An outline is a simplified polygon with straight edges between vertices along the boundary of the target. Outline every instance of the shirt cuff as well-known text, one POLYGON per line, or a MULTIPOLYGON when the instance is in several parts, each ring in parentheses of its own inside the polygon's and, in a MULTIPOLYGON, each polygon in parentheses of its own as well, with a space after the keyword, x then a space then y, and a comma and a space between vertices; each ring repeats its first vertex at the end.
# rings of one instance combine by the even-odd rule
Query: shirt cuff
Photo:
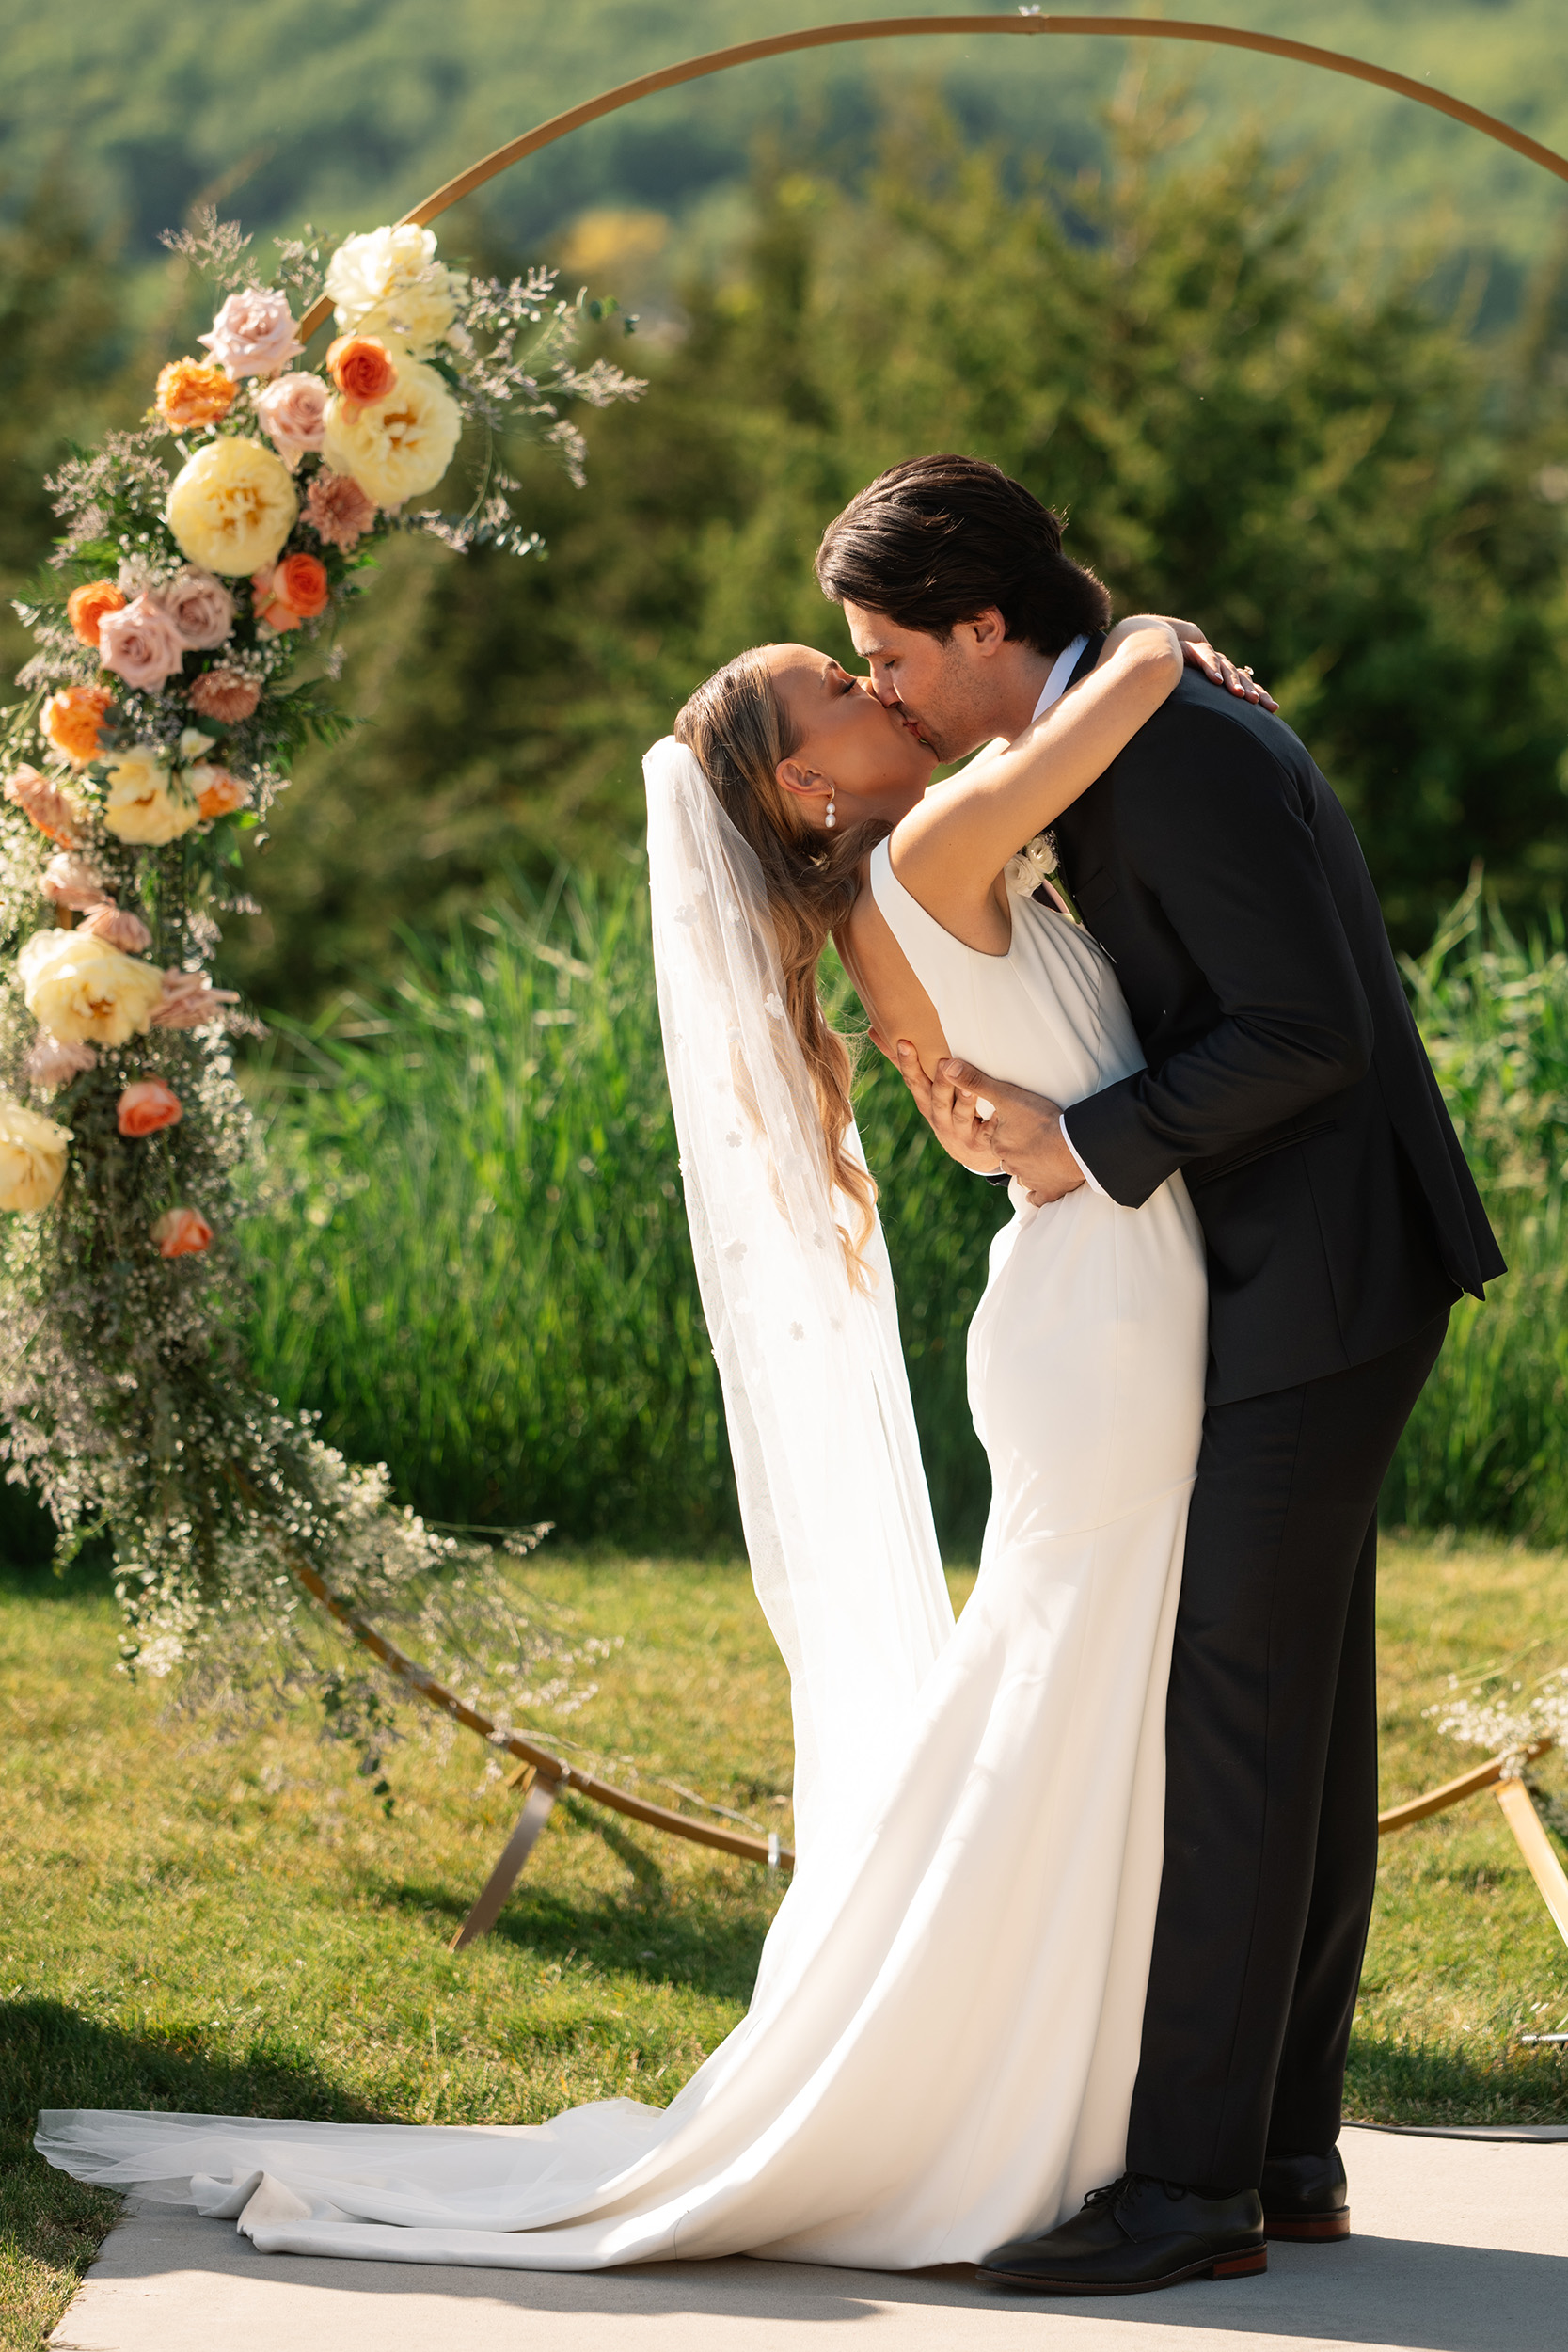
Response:
POLYGON ((1073 1144, 1064 1117, 1059 1121, 1059 1132, 1070 1153, 1091 1190, 1101 1197, 1108 1198, 1104 1187, 1101 1184, 1073 1144))

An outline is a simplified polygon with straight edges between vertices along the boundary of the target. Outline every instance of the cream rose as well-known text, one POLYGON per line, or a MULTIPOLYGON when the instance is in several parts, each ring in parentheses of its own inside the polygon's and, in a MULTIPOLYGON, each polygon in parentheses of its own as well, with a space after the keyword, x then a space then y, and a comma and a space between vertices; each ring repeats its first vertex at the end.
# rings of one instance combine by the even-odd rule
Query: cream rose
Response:
POLYGON ((467 279, 435 260, 436 239, 431 230, 404 223, 348 238, 333 256, 325 283, 340 330, 346 333, 388 334, 402 342, 415 358, 423 358, 451 333, 467 279))
POLYGON ((166 519, 182 551, 193 564, 224 576, 246 575, 275 564, 297 515, 297 497, 291 476, 280 456, 250 437, 221 436, 198 449, 177 475, 169 494, 166 519))
POLYGON ((329 407, 323 451, 324 464, 335 473, 350 476, 379 506, 393 507, 436 486, 448 469, 461 432, 461 411, 441 378, 433 369, 411 360, 399 360, 396 385, 382 400, 360 405, 335 397, 329 407))
POLYGON ((0 1099, 0 1211, 34 1215, 50 1206, 63 1181, 71 1131, 9 1100, 0 1099))
POLYGON ((172 780, 157 745, 141 743, 119 756, 108 770, 109 789, 103 818, 105 828, 122 841, 138 846, 161 846, 184 834, 199 820, 196 801, 172 780))
POLYGON ((124 1044, 133 1034, 145 1034, 163 994, 163 973, 83 930, 51 930, 35 933, 22 947, 17 965, 26 1006, 42 1029, 67 1043, 124 1044))

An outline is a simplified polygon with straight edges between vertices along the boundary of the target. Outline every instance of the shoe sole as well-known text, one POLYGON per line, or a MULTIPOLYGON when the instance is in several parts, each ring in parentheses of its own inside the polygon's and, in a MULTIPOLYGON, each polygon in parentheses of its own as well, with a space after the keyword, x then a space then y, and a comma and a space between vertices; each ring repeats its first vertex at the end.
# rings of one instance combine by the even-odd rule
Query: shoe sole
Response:
POLYGON ((1210 2257, 1152 2279, 1123 2283, 1056 2280, 980 2266, 978 2277, 1039 2294, 1058 2296, 1093 2296, 1124 2295, 1154 2291, 1196 2279, 1222 2280, 1260 2274, 1268 2269, 1267 2246, 1221 2257, 1210 2257))
POLYGON ((1344 2208, 1322 2215, 1278 2218, 1265 2215, 1264 2226, 1266 2235, 1270 2240, 1298 2242, 1327 2242, 1348 2240, 1352 2234, 1350 2210, 1344 2208))

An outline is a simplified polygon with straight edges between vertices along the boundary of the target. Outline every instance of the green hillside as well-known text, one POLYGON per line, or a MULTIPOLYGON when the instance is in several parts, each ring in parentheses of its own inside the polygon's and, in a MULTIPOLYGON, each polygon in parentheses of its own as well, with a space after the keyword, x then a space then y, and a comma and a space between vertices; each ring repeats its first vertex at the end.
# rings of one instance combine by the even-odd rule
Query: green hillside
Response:
MULTIPOLYGON (((854 12, 816 0, 452 0, 437 10, 410 0, 272 0, 264 9, 187 0, 116 0, 112 8, 40 10, 34 0, 0 0, 0 128, 7 162, 0 200, 14 207, 52 167, 83 187, 94 213, 143 255, 202 192, 265 227, 309 217, 337 229, 396 214, 468 161, 548 113, 652 67, 739 39, 854 12)), ((1069 169, 1099 152, 1099 117, 1129 64, 1128 43, 1079 39, 1023 43, 950 40, 860 47, 750 68, 659 98, 589 130, 512 175, 493 199, 494 229, 515 241, 544 239, 587 207, 636 205, 688 219, 735 183, 760 130, 791 147, 858 156, 881 90, 938 76, 965 127, 1069 169)), ((1562 187, 1458 126, 1339 79, 1238 54, 1163 46, 1139 52, 1152 72, 1184 76, 1210 132, 1254 115, 1281 145, 1322 154, 1361 227, 1372 216, 1399 238, 1424 223, 1433 201, 1449 209, 1448 245, 1497 257, 1487 309, 1507 310, 1521 264, 1539 252, 1562 211, 1562 187)), ((1561 68, 1561 0, 1324 0, 1309 12, 1287 0, 1207 0, 1201 14, 1348 49, 1455 89, 1560 147, 1568 147, 1568 76, 1561 68)), ((899 14, 899 0, 857 0, 861 15, 899 14)))

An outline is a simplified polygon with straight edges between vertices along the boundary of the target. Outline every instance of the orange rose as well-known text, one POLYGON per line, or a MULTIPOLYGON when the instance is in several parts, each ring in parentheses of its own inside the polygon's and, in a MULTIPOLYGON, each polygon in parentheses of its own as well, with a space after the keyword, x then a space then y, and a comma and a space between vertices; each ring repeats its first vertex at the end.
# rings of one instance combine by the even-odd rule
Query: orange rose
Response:
POLYGON ((396 364, 384 343, 372 338, 350 335, 338 338, 328 348, 326 366, 344 400, 358 406, 383 400, 393 388, 397 379, 396 364))
POLYGON ((314 618, 324 610, 328 600, 329 587, 327 573, 320 560, 309 552, 299 552, 286 558, 277 568, 273 576, 274 588, 282 600, 304 619, 314 618))
POLYGON ((320 559, 302 551, 285 559, 270 573, 258 573, 251 579, 255 612, 274 633, 281 633, 298 627, 303 620, 316 617, 325 606, 330 593, 327 573, 320 559))
POLYGON ((168 1259, 205 1252, 213 1238, 213 1229, 199 1213, 182 1205, 167 1211, 154 1224, 150 1233, 162 1257, 168 1259))
POLYGON ((157 410, 166 423, 176 430, 199 427, 217 422, 226 416, 241 388, 221 368, 204 365, 188 358, 166 364, 158 375, 155 397, 157 410))
POLYGON ((177 1094, 162 1080, 152 1079, 130 1083, 124 1088, 119 1101, 117 1121, 120 1136, 132 1138, 144 1137, 178 1122, 182 1118, 182 1104, 177 1094))
POLYGON ((46 700, 40 715, 40 726, 47 740, 75 764, 84 765, 103 755, 98 731, 114 702, 112 691, 98 686, 76 685, 59 690, 46 700))
POLYGON ((195 789, 199 816, 204 819, 212 820, 228 815, 248 804, 251 795, 249 787, 221 766, 201 763, 184 771, 184 780, 188 787, 195 789))
POLYGON ((81 644, 96 649, 100 641, 100 625, 108 614, 125 609, 128 599, 115 582, 100 580, 77 587, 68 598, 67 612, 71 628, 81 644))

